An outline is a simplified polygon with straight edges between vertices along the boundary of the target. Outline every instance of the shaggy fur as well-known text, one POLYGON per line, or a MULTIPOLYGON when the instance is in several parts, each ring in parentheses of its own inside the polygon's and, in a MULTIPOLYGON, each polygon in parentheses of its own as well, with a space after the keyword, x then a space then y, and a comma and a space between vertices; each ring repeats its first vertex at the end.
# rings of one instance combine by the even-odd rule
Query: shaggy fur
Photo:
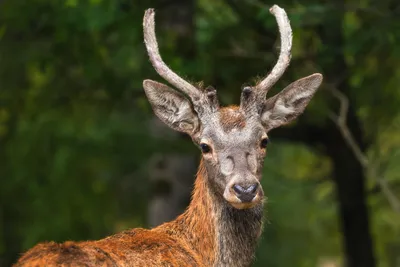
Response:
POLYGON ((262 205, 246 210, 234 209, 213 193, 209 185, 209 178, 202 161, 201 161, 195 184, 191 203, 186 211, 175 220, 164 224, 151 230, 141 229, 132 229, 97 241, 75 242, 70 241, 60 244, 52 242, 39 244, 25 253, 14 266, 18 267, 27 266, 249 266, 253 256, 257 238, 261 232, 262 205))

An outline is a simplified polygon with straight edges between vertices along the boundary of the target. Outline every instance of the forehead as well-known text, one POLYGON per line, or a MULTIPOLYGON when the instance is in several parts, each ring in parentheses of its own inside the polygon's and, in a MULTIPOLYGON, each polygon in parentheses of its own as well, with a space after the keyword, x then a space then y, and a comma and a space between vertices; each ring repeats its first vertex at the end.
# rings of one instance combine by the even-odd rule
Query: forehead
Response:
POLYGON ((220 109, 218 114, 219 124, 223 130, 225 132, 229 132, 233 130, 234 129, 240 130, 245 128, 246 124, 247 124, 245 115, 240 111, 238 106, 231 106, 229 107, 224 107, 220 109))
POLYGON ((259 139, 264 134, 264 130, 259 121, 257 120, 246 117, 244 113, 240 110, 238 106, 230 106, 221 108, 218 113, 216 113, 212 123, 206 126, 203 133, 203 137, 212 140, 216 144, 226 145, 227 144, 232 145, 243 144, 247 144, 251 143, 255 139, 259 139))

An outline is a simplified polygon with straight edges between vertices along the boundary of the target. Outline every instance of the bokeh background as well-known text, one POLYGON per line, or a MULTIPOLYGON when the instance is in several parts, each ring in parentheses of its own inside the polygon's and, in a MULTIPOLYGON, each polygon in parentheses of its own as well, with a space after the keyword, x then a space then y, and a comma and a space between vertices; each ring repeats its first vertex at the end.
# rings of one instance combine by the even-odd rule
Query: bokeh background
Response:
POLYGON ((254 0, 1 0, 0 8, 0 266, 9 266, 21 252, 42 241, 51 240, 56 241, 98 239, 125 229, 142 226, 150 227, 173 218, 187 207, 200 153, 188 138, 165 127, 154 117, 141 85, 144 79, 161 80, 151 66, 146 55, 142 34, 142 17, 146 8, 156 7, 156 28, 162 55, 172 68, 193 82, 202 81, 217 88, 221 102, 227 104, 238 103, 241 87, 266 74, 274 65, 279 53, 279 36, 275 19, 267 9, 277 3, 287 11, 294 31, 293 58, 290 67, 270 95, 274 94, 294 80, 316 72, 324 73, 324 83, 301 118, 291 125, 270 132, 271 141, 262 182, 269 201, 265 208, 266 223, 254 266, 307 266, 400 267, 400 18, 399 0, 302 0, 282 0, 275 2, 254 0))

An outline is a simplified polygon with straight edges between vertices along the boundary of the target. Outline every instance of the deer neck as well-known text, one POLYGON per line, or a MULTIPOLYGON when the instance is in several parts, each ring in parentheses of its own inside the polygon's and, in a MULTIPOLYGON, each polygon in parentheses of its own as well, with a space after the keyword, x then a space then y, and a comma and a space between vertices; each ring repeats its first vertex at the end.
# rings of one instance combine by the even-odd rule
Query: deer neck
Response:
POLYGON ((178 224, 185 226, 181 229, 186 232, 185 236, 188 243, 201 257, 207 266, 249 266, 253 259, 258 238, 261 233, 263 208, 261 204, 251 209, 239 210, 234 208, 225 201, 222 196, 215 193, 210 185, 210 178, 202 161, 201 161, 197 175, 191 203, 186 212, 177 219, 178 224))

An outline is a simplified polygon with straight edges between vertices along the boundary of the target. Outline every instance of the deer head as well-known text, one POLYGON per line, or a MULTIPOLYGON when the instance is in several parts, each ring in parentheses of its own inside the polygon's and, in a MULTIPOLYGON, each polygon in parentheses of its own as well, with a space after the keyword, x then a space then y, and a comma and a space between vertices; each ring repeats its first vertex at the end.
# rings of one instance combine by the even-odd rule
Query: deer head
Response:
POLYGON ((163 84, 150 80, 145 80, 142 85, 155 113, 162 121, 173 129, 190 135, 194 143, 198 145, 202 152, 203 160, 208 174, 209 184, 214 194, 237 209, 244 209, 253 207, 261 202, 264 194, 260 182, 263 164, 268 142, 268 131, 290 122, 303 112, 322 81, 322 74, 314 74, 296 81, 289 85, 279 93, 267 99, 266 95, 269 90, 281 77, 289 64, 291 56, 292 32, 288 18, 284 10, 275 5, 269 11, 276 17, 281 37, 281 49, 278 61, 269 75, 256 85, 243 88, 241 95, 240 106, 220 107, 215 88, 209 87, 204 90, 198 88, 183 79, 175 73, 165 64, 160 55, 155 34, 154 9, 149 9, 145 12, 143 24, 144 28, 144 40, 152 65, 160 76, 181 92, 173 89, 163 84))

